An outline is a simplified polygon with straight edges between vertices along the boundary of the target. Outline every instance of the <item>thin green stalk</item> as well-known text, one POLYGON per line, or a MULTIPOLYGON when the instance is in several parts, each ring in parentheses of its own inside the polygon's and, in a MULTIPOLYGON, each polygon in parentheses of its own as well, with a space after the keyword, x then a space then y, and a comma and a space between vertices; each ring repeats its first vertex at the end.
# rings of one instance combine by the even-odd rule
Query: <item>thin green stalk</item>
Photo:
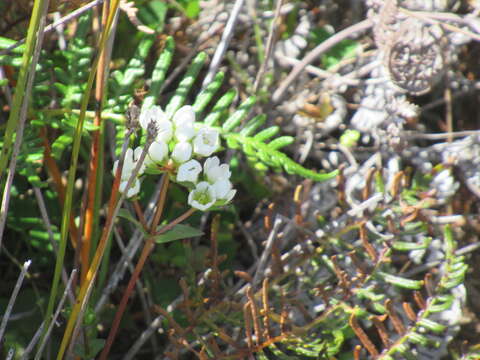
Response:
POLYGON ((3 176, 11 151, 14 138, 14 133, 18 123, 20 116, 21 109, 24 99, 28 97, 29 93, 25 90, 27 79, 28 71, 33 58, 33 54, 37 40, 38 29, 40 24, 42 10, 47 2, 48 5, 48 0, 35 0, 32 12, 31 20, 28 28, 26 44, 22 59, 22 65, 21 65, 14 96, 12 106, 7 123, 6 131, 3 137, 3 146, 0 155, 0 183, 3 176))
MULTIPOLYGON (((25 95, 23 99, 18 117, 16 120, 16 134, 10 161, 8 173, 4 188, 0 210, 0 249, 1 247, 8 211, 10 199, 11 189, 16 170, 17 161, 22 143, 26 120, 27 110, 29 100, 29 96, 25 95)), ((40 12, 40 20, 38 28, 39 34, 40 34, 36 40, 34 50, 29 64, 29 68, 27 72, 26 83, 22 91, 24 94, 30 94, 32 89, 36 73, 35 68, 38 62, 43 41, 43 31, 45 24, 48 6, 48 0, 41 5, 40 12)), ((6 149, 10 151, 12 149, 6 149)))
POLYGON ((94 61, 92 67, 87 83, 86 89, 83 96, 81 104, 79 117, 75 131, 71 160, 66 191, 65 203, 63 209, 61 228, 61 237, 58 256, 56 261, 54 277, 52 283, 52 287, 48 304, 45 321, 46 324, 45 329, 47 329, 51 319, 58 289, 58 286, 63 265, 68 237, 69 223, 73 199, 73 193, 77 166, 82 136, 82 132, 87 109, 94 80, 99 61, 110 33, 113 20, 119 4, 119 0, 112 0, 111 9, 107 25, 103 31, 100 38, 98 47, 100 51, 94 61))
POLYGON ((263 41, 263 37, 261 33, 261 29, 259 25, 258 24, 258 19, 255 15, 254 24, 254 36, 258 51, 257 54, 259 64, 263 64, 265 60, 265 53, 263 41))
MULTIPOLYGON (((104 157, 105 129, 105 125, 106 124, 102 123, 100 131, 100 141, 98 153, 99 159, 99 170, 97 174, 97 178, 94 209, 95 214, 100 214, 103 187, 104 169, 104 157)), ((95 249, 97 248, 99 239, 101 234, 99 224, 100 216, 96 216, 94 219, 91 249, 90 259, 94 257, 95 249)), ((103 285, 106 274, 102 276, 102 272, 106 272, 108 270, 108 266, 104 270, 103 265, 104 267, 103 261, 102 263, 101 273, 99 277, 99 289, 103 289, 103 285)), ((107 260, 109 258, 110 246, 107 246, 106 253, 107 260)), ((108 265, 108 262, 109 261, 104 262, 108 265)))
MULTIPOLYGON (((77 297, 77 301, 73 308, 67 323, 57 356, 57 360, 62 360, 67 347, 72 337, 72 333, 76 333, 80 325, 81 315, 85 312, 85 307, 91 294, 98 271, 100 263, 104 255, 107 244, 112 232, 114 221, 123 202, 126 197, 126 193, 123 193, 117 201, 118 190, 120 182, 123 163, 131 131, 126 133, 124 145, 116 173, 108 206, 108 211, 106 219, 106 223, 103 229, 97 250, 92 260, 86 279, 81 286, 77 297)), ((151 144, 153 140, 147 141, 134 170, 127 181, 126 190, 132 185, 148 152, 148 148, 151 144)))

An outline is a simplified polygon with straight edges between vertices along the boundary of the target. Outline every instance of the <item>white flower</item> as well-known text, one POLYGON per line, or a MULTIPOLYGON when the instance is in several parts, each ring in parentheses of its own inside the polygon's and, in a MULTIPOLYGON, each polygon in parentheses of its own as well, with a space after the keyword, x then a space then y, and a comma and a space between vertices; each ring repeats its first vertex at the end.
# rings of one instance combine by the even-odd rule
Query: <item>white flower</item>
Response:
POLYGON ((193 159, 187 162, 186 162, 179 166, 176 179, 179 182, 189 182, 196 183, 202 168, 200 163, 196 160, 193 159))
POLYGON ((220 161, 218 157, 213 157, 207 158, 204 164, 204 174, 209 183, 214 183, 221 179, 229 180, 231 173, 229 169, 229 165, 225 164, 220 165, 220 161))
POLYGON ((166 115, 163 111, 159 106, 154 106, 142 111, 140 115, 139 120, 141 126, 146 132, 149 123, 153 121, 157 129, 157 135, 155 140, 158 142, 163 142, 168 143, 171 139, 173 135, 173 127, 172 123, 168 120, 166 115))
MULTIPOLYGON (((140 190, 140 182, 138 178, 136 178, 133 182, 131 186, 128 190, 126 196, 129 198, 133 196, 138 194, 140 190)), ((124 193, 128 182, 128 180, 126 181, 122 181, 119 186, 119 191, 123 193, 124 193)))
POLYGON ((192 139, 195 134, 194 124, 195 120, 195 114, 193 110, 192 106, 184 106, 177 110, 173 117, 173 123, 175 127, 175 137, 178 141, 183 142, 192 139))
POLYGON ((196 188, 191 191, 188 197, 188 204, 194 208, 204 211, 211 207, 216 201, 215 195, 213 189, 209 183, 204 181, 197 184, 196 188))
POLYGON ((226 179, 221 179, 217 181, 212 185, 216 199, 221 201, 222 205, 230 201, 234 196, 236 192, 237 191, 232 189, 232 185, 230 181, 226 179))
MULTIPOLYGON (((124 164, 123 165, 121 177, 122 180, 128 180, 131 174, 135 168, 138 161, 142 152, 142 148, 138 146, 135 150, 128 148, 125 154, 124 164)), ((113 174, 115 174, 118 166, 119 160, 115 160, 113 167, 113 174)), ((137 175, 142 175, 145 168, 145 164, 143 163, 137 175)))
POLYGON ((168 148, 166 143, 164 142, 159 142, 155 141, 150 145, 148 153, 148 159, 155 163, 160 163, 167 157, 168 153, 168 148))
POLYGON ((171 156, 174 161, 178 163, 183 163, 191 159, 192 155, 192 146, 190 143, 186 142, 180 142, 175 145, 173 150, 171 156))
POLYGON ((209 156, 218 149, 220 141, 219 139, 219 135, 218 131, 210 128, 201 128, 198 132, 193 141, 193 147, 194 153, 203 156, 209 156))

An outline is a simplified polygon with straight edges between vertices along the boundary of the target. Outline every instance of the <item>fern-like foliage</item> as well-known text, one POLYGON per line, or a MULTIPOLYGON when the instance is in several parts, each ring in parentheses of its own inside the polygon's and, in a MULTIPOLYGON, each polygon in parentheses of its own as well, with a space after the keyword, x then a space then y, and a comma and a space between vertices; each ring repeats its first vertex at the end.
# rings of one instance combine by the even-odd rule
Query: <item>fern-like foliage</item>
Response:
MULTIPOLYGON (((271 140, 279 131, 279 127, 272 127, 258 131, 266 120, 264 115, 256 116, 244 126, 240 124, 247 117, 256 101, 255 97, 250 97, 245 101, 228 117, 229 110, 236 97, 236 92, 232 90, 227 92, 215 103, 207 114, 203 113, 221 87, 224 77, 224 73, 218 73, 210 84, 194 97, 193 108, 199 118, 198 122, 204 126, 216 127, 226 141, 229 148, 243 151, 254 166, 263 170, 270 168, 277 171, 284 170, 290 174, 294 174, 320 181, 326 180, 336 176, 336 171, 329 174, 320 174, 314 171, 303 167, 288 157, 281 149, 293 142, 293 137, 283 136, 271 140), (241 132, 236 131, 238 127, 242 128, 241 132)), ((115 71, 112 75, 111 86, 115 95, 108 102, 109 111, 118 112, 124 112, 131 101, 133 96, 124 94, 132 94, 134 81, 145 73, 141 65, 153 40, 147 37, 140 45, 136 53, 124 71, 115 71)), ((200 52, 193 60, 165 107, 166 116, 170 118, 184 104, 206 60, 206 54, 200 52)), ((150 87, 142 106, 148 108, 156 103, 174 52, 174 43, 172 38, 168 38, 165 43, 164 49, 155 65, 150 81, 150 87)), ((117 124, 117 152, 120 148, 123 134, 125 130, 123 124, 117 124)))
MULTIPOLYGON (((432 222, 425 216, 442 202, 442 193, 429 191, 437 181, 433 175, 418 174, 407 180, 403 171, 374 170, 367 172, 358 192, 348 182, 356 179, 339 177, 339 199, 359 196, 363 200, 374 204, 364 208, 359 202, 360 212, 354 208, 348 211, 344 203, 344 214, 330 223, 323 224, 316 237, 302 233, 300 244, 288 245, 279 243, 296 232, 287 224, 282 230, 282 239, 277 243, 282 253, 281 258, 273 253, 269 268, 254 279, 234 296, 219 300, 221 274, 213 267, 213 275, 183 302, 191 313, 199 314, 194 326, 195 338, 209 339, 203 342, 198 358, 219 359, 236 359, 252 357, 263 360, 352 358, 357 359, 399 359, 440 358, 447 353, 446 346, 455 334, 463 300, 464 278, 467 267, 463 256, 456 255, 457 244, 451 227, 432 222), (431 269, 410 269, 405 266, 421 257, 433 256, 436 260, 431 269), (205 299, 216 299, 217 303, 211 304, 205 299), (239 333, 243 335, 243 341, 236 340, 239 333), (343 189, 350 191, 348 195, 342 194, 343 189)), ((176 323, 173 338, 176 345, 188 337, 191 328, 179 329, 176 323)))

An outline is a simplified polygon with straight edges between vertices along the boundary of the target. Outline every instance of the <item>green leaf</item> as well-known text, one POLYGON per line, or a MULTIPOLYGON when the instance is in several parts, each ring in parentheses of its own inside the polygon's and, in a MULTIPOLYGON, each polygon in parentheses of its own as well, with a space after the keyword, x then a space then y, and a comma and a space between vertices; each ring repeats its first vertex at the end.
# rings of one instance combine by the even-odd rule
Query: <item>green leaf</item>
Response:
POLYGON ((295 140, 295 138, 291 136, 281 136, 268 143, 268 145, 271 149, 275 150, 279 150, 279 149, 289 145, 293 143, 295 140))
POLYGON ((393 247, 395 250, 402 251, 422 250, 427 248, 429 244, 431 239, 426 239, 421 243, 416 243, 400 241, 396 241, 393 243, 393 247))
POLYGON ((409 342, 410 341, 416 344, 420 344, 420 345, 424 346, 428 345, 428 339, 424 336, 420 334, 413 332, 408 335, 409 342))
POLYGON ((143 104, 143 108, 148 108, 154 105, 160 93, 161 85, 162 87, 165 77, 166 73, 170 65, 174 52, 175 43, 172 37, 168 37, 165 43, 165 47, 158 59, 155 65, 152 75, 151 79, 151 83, 148 95, 146 96, 143 104))
POLYGON ((377 273, 387 282, 400 287, 410 289, 419 290, 423 285, 423 281, 419 280, 413 280, 404 278, 381 272, 377 273))
POLYGON ((168 231, 163 234, 155 236, 156 243, 165 243, 177 240, 200 236, 203 235, 203 232, 195 228, 188 225, 180 224, 176 224, 172 229, 168 231))
POLYGON ((250 136, 261 126, 265 123, 266 119, 266 115, 264 114, 259 114, 250 120, 243 128, 239 133, 243 136, 250 136))
POLYGON ((359 140, 361 135, 359 131, 355 130, 347 129, 340 137, 340 143, 344 146, 348 148, 356 146, 358 141, 359 140))
MULTIPOLYGON (((15 41, 15 40, 3 37, 0 36, 0 49, 6 49, 15 44, 18 41, 15 41)), ((23 44, 11 50, 12 53, 19 54, 23 54, 23 53, 25 50, 25 45, 23 44)))
POLYGON ((232 131, 235 127, 239 125, 242 120, 246 117, 252 108, 256 101, 256 99, 253 95, 244 101, 238 108, 225 122, 222 127, 223 132, 228 132, 232 131))
POLYGON ((163 1, 158 0, 154 0, 148 2, 146 6, 140 6, 138 16, 141 22, 155 29, 159 33, 161 33, 165 22, 165 18, 168 8, 167 3, 163 1))
POLYGON ((144 67, 145 63, 145 59, 148 53, 154 42, 155 38, 154 36, 145 36, 145 37, 138 46, 133 56, 130 60, 125 70, 122 75, 123 75, 119 84, 123 88, 121 90, 130 88, 135 80, 136 79, 144 74, 145 70, 144 67))
POLYGON ((453 296, 449 294, 450 295, 438 296, 435 299, 434 304, 429 306, 428 309, 431 313, 435 313, 445 311, 451 308, 454 298, 453 296))
POLYGON ((174 94, 167 105, 165 109, 166 114, 168 119, 171 119, 176 111, 182 106, 185 100, 187 95, 196 79, 201 69, 205 62, 207 57, 206 53, 201 52, 194 58, 186 73, 181 81, 178 86, 174 94))
POLYGON ((118 217, 124 218, 132 223, 146 235, 147 234, 142 225, 138 220, 134 219, 126 209, 120 209, 118 213, 118 217))
MULTIPOLYGON (((260 159, 263 163, 277 170, 281 167, 289 174, 296 174, 306 178, 312 179, 316 181, 325 181, 336 176, 338 172, 337 170, 329 173, 321 174, 309 169, 306 169, 283 153, 269 147, 269 144, 266 144, 255 136, 255 137, 242 136, 241 133, 231 133, 222 134, 229 144, 230 143, 241 144, 243 152, 248 155, 251 161, 256 161, 256 159, 260 159)), ((268 131, 276 131, 276 127, 271 127, 259 133, 263 136, 266 135, 271 135, 268 131)))
POLYGON ((224 73, 219 71, 215 76, 211 83, 203 90, 198 94, 193 105, 192 104, 194 112, 197 114, 204 110, 204 109, 218 90, 222 84, 224 77, 224 73))
POLYGON ((226 111, 235 98, 237 94, 235 89, 231 89, 225 93, 216 103, 212 110, 209 114, 204 120, 204 125, 212 126, 216 125, 222 114, 222 113, 226 111))
POLYGON ((186 16, 191 19, 196 18, 198 15, 200 11, 199 0, 190 0, 187 5, 185 11, 186 16))
POLYGON ((263 142, 269 139, 274 136, 279 132, 280 128, 277 126, 271 126, 271 127, 264 129, 254 136, 254 140, 258 141, 263 142))
MULTIPOLYGON (((347 39, 340 41, 337 45, 334 46, 321 57, 322 65, 327 69, 338 64, 338 63, 344 59, 349 58, 354 56, 359 46, 358 41, 347 39)), ((334 32, 330 30, 325 27, 313 30, 311 33, 314 43, 319 44, 325 41, 330 37, 334 35, 334 32)))
POLYGON ((421 319, 418 323, 418 325, 423 327, 426 328, 426 329, 436 333, 439 333, 445 330, 446 326, 431 320, 427 319, 421 319))

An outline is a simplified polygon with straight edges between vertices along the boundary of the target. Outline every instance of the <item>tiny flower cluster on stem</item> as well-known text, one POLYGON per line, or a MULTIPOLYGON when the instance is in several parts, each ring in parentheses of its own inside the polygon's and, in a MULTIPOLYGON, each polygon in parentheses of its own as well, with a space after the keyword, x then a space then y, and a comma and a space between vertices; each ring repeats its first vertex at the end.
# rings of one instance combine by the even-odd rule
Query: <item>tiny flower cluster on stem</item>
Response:
MULTIPOLYGON (((218 130, 208 127, 202 127, 195 123, 195 114, 191 106, 184 106, 175 112, 171 120, 158 105, 142 111, 139 118, 140 126, 147 132, 149 124, 154 124, 156 129, 155 139, 149 147, 147 156, 130 189, 125 189, 129 178, 135 168, 142 150, 140 147, 127 150, 121 176, 120 191, 126 192, 127 198, 137 195, 140 190, 140 178, 146 170, 167 171, 173 180, 189 188, 188 204, 194 208, 204 211, 213 206, 219 206, 227 204, 235 194, 230 181, 231 173, 228 164, 220 164, 219 158, 210 156, 220 148, 220 138, 218 130), (207 158, 202 165, 200 162, 203 158, 207 158)), ((114 165, 113 171, 115 172, 118 166, 118 159, 114 165)))

